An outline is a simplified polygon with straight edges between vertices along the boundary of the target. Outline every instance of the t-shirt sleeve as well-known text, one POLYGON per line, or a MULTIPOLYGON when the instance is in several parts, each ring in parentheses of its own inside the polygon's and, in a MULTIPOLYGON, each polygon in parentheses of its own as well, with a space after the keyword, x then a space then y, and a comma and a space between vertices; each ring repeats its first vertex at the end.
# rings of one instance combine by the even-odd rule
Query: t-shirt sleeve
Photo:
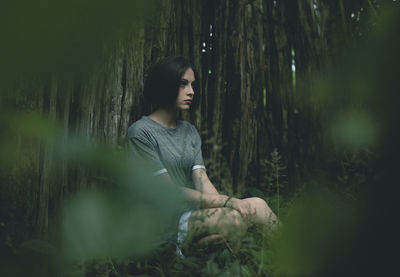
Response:
POLYGON ((193 166, 192 165, 192 170, 199 169, 199 168, 206 169, 205 166, 202 154, 201 145, 201 138, 199 134, 198 133, 197 129, 193 126, 194 132, 194 148, 195 152, 193 166))
POLYGON ((157 147, 154 142, 153 142, 148 138, 140 132, 129 132, 128 135, 128 148, 130 153, 136 164, 143 166, 150 170, 153 176, 156 176, 167 172, 167 170, 161 161, 160 157, 157 151, 157 147))

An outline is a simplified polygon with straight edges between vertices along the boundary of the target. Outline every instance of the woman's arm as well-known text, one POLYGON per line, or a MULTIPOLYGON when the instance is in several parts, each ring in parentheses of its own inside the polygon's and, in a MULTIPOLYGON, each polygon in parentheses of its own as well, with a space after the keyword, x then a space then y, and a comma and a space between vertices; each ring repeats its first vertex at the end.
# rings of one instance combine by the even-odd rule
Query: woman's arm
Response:
POLYGON ((219 194, 218 192, 214 186, 209 179, 207 174, 205 170, 201 168, 192 171, 192 177, 196 190, 197 190, 204 193, 215 194, 219 194))
POLYGON ((184 187, 181 188, 183 193, 184 199, 196 209, 207 208, 215 208, 224 207, 224 205, 228 199, 228 196, 219 194, 211 193, 206 193, 196 190, 184 187))
MULTIPOLYGON (((206 208, 218 208, 225 207, 234 209, 238 211, 243 217, 247 217, 255 212, 254 208, 247 202, 237 198, 231 198, 225 195, 219 194, 208 178, 208 177, 203 169, 204 174, 195 173, 200 179, 200 174, 204 183, 198 184, 195 186, 204 186, 205 192, 184 187, 177 188, 182 191, 184 200, 195 209, 206 208)), ((167 172, 159 176, 169 183, 171 186, 175 186, 167 172)))
POLYGON ((229 197, 225 195, 213 193, 199 192, 201 191, 190 189, 191 188, 182 187, 184 198, 187 201, 195 208, 219 208, 223 207, 230 208, 236 210, 245 218, 255 214, 256 211, 254 207, 247 201, 242 200, 237 198, 229 197))
MULTIPOLYGON (((185 201, 191 206, 196 209, 203 208, 214 208, 223 207, 225 203, 228 199, 228 196, 224 195, 220 195, 208 179, 209 183, 205 183, 205 187, 208 191, 201 191, 185 187, 177 186, 174 184, 168 173, 164 173, 155 178, 162 178, 164 182, 179 189, 182 192, 184 201, 185 201)), ((199 173, 198 178, 202 178, 204 180, 209 178, 202 175, 201 177, 199 173)), ((199 171, 198 169, 194 171, 199 171)))
MULTIPOLYGON (((245 201, 237 198, 230 198, 225 195, 220 195, 214 186, 209 179, 207 174, 205 170, 200 168, 192 171, 192 176, 195 186, 196 190, 203 193, 203 198, 206 204, 205 208, 220 207, 225 207, 234 209, 241 213, 245 217, 251 214, 254 214, 255 212, 254 208, 245 201), (222 196, 222 199, 218 199, 215 195, 219 195, 222 196)), ((186 193, 192 196, 188 196, 196 198, 197 196, 193 195, 193 192, 187 191, 186 193)))

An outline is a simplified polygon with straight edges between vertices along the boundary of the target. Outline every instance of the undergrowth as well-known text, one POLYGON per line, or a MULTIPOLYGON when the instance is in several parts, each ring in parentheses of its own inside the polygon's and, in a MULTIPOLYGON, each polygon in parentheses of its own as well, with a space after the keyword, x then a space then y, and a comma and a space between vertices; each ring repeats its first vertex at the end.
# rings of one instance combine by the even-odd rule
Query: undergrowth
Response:
MULTIPOLYGON (((85 276, 124 276, 228 276, 274 276, 274 259, 275 251, 273 250, 274 236, 269 231, 253 226, 248 231, 241 244, 241 248, 236 252, 233 251, 228 242, 218 246, 211 246, 207 248, 198 248, 191 252, 191 255, 184 257, 179 256, 176 251, 176 246, 171 243, 165 244, 151 253, 149 256, 140 259, 110 260, 103 260, 90 263, 86 270, 85 276)), ((285 212, 285 208, 290 206, 290 202, 284 200, 281 191, 286 181, 284 173, 285 167, 281 160, 281 156, 276 148, 271 153, 269 158, 264 160, 263 165, 268 173, 264 177, 264 185, 258 188, 248 186, 246 194, 264 199, 275 213, 284 217, 285 212)))
MULTIPOLYGON (((326 267, 326 261, 330 261, 332 252, 337 258, 352 240, 359 220, 357 207, 357 197, 342 197, 350 192, 339 187, 333 191, 312 192, 304 185, 299 187, 298 192, 290 199, 283 197, 282 190, 286 182, 285 167, 277 150, 273 150, 264 164, 268 170, 264 177, 265 185, 258 187, 249 187, 246 193, 252 196, 263 198, 279 217, 282 228, 272 233, 254 226, 250 228, 241 243, 241 248, 234 252, 229 242, 206 248, 196 248, 184 258, 177 254, 176 245, 172 243, 165 243, 144 256, 139 254, 131 257, 117 258, 109 257, 98 259, 81 260, 77 259, 73 262, 66 262, 56 248, 50 246, 45 242, 35 241, 10 250, 9 257, 15 265, 26 264, 26 269, 17 271, 25 273, 14 276, 45 276, 90 277, 173 276, 300 276, 325 276, 317 273, 326 267)), ((355 181, 349 179, 356 170, 358 183, 363 184, 369 162, 364 154, 344 159, 339 163, 343 169, 336 177, 341 181, 346 181, 346 186, 355 181)), ((106 237, 111 241, 119 242, 114 238, 106 237)), ((132 250, 139 245, 132 245, 132 250)), ((316 186, 323 187, 320 182, 316 186)))
POLYGON ((273 253, 269 248, 270 240, 270 236, 252 227, 243 240, 241 249, 236 253, 232 251, 228 243, 217 247, 199 248, 192 252, 192 255, 185 257, 180 257, 175 250, 175 245, 167 244, 154 251, 150 256, 140 259, 110 260, 104 260, 92 261, 86 264, 86 268, 84 276, 94 276, 98 277, 119 276, 123 277, 132 276, 240 276, 271 276, 273 269, 272 264, 270 264, 273 253))

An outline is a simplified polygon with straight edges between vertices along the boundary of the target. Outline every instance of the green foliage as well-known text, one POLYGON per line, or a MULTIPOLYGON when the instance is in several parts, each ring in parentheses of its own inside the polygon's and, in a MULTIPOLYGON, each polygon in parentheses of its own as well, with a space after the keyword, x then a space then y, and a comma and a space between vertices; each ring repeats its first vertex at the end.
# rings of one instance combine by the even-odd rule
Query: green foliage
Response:
POLYGON ((24 0, 19 2, 6 1, 2 6, 2 15, 0 19, 0 31, 3 35, 0 50, 0 82, 2 87, 40 76, 54 75, 67 76, 78 72, 83 73, 92 69, 104 48, 104 44, 112 47, 120 33, 133 30, 149 6, 147 1, 129 1, 123 0, 117 1, 111 5, 108 1, 56 1, 42 0, 34 4, 29 1, 24 0))
POLYGON ((83 165, 94 167, 98 175, 96 179, 97 186, 79 194, 71 199, 66 205, 64 211, 63 229, 64 239, 63 244, 66 256, 75 259, 87 259, 111 257, 122 257, 143 255, 155 248, 165 239, 172 235, 168 227, 174 229, 170 222, 175 222, 181 207, 183 203, 179 192, 162 181, 147 177, 151 175, 145 165, 139 165, 133 160, 122 152, 111 149, 96 147, 92 148, 84 144, 74 145, 64 150, 67 156, 83 165))
MULTIPOLYGON (((347 257, 346 250, 351 242, 357 235, 356 226, 360 225, 359 203, 355 202, 347 202, 341 199, 341 195, 328 191, 309 191, 306 195, 301 195, 292 205, 289 209, 282 231, 275 242, 274 248, 276 252, 275 264, 278 275, 282 274, 286 276, 323 276, 323 273, 331 266, 334 268, 337 264, 347 257)), ((346 270, 345 265, 342 270, 346 270)))
POLYGON ((365 187, 367 183, 372 176, 376 172, 372 172, 371 166, 376 160, 376 156, 368 149, 361 149, 357 151, 344 151, 340 156, 340 168, 336 174, 337 178, 336 189, 340 190, 347 193, 351 197, 356 197, 365 187))
POLYGON ((286 167, 284 166, 277 148, 274 148, 270 155, 269 159, 264 159, 262 162, 262 171, 264 174, 263 179, 265 180, 262 184, 261 188, 266 194, 258 192, 253 189, 251 195, 255 192, 254 196, 260 197, 266 200, 272 210, 276 212, 279 218, 280 212, 280 200, 282 197, 281 190, 286 182, 286 178, 285 171, 286 167))
POLYGON ((270 172, 265 177, 268 183, 267 187, 266 189, 271 192, 277 192, 279 195, 279 190, 283 185, 285 175, 284 175, 282 171, 286 169, 286 167, 282 165, 281 157, 279 153, 277 148, 274 148, 272 152, 270 154, 270 159, 267 159, 263 161, 265 166, 267 167, 267 172, 270 172))
MULTIPOLYGON (((327 190, 305 191, 301 194, 289 205, 285 205, 285 220, 279 232, 271 234, 261 229, 251 228, 242 242, 241 250, 233 253, 228 245, 223 245, 217 248, 199 249, 190 256, 181 258, 174 252, 174 248, 163 248, 153 253, 146 259, 136 263, 131 258, 126 261, 114 261, 115 267, 120 276, 126 276, 143 274, 143 276, 321 276, 330 265, 346 265, 342 261, 351 258, 346 252, 347 247, 358 236, 357 227, 360 223, 360 207, 357 201, 343 200, 341 195, 327 190)), ((103 261, 106 267, 109 262, 103 261)), ((341 269, 345 272, 346 266, 341 269)))
MULTIPOLYGON (((277 234, 272 234, 259 230, 250 230, 242 243, 242 247, 236 254, 227 244, 218 249, 206 249, 202 253, 182 259, 176 254, 174 246, 162 244, 159 236, 173 219, 181 203, 178 193, 160 183, 155 184, 145 177, 146 168, 134 171, 120 149, 101 145, 84 137, 69 138, 68 143, 64 143, 59 129, 60 123, 35 111, 29 113, 21 112, 13 105, 1 98, 2 131, 8 135, 0 137, 2 171, 9 171, 26 183, 26 187, 16 188, 22 191, 30 186, 29 179, 44 178, 44 170, 40 169, 42 175, 28 177, 23 174, 32 170, 13 172, 13 162, 20 164, 22 168, 32 169, 24 157, 32 155, 31 148, 40 148, 42 152, 54 149, 55 158, 47 162, 49 166, 67 162, 72 173, 91 172, 91 177, 83 180, 84 184, 65 184, 64 189, 75 193, 66 200, 62 218, 61 241, 30 240, 19 244, 3 235, 6 246, 2 246, 1 276, 194 276, 341 276, 360 271, 357 267, 363 265, 354 255, 376 254, 367 246, 374 243, 364 232, 371 232, 370 222, 375 216, 369 207, 379 210, 383 202, 374 203, 360 200, 357 194, 361 186, 374 180, 370 177, 372 149, 377 145, 386 143, 387 137, 382 137, 381 128, 391 128, 397 117, 391 117, 393 111, 383 104, 394 99, 380 94, 382 88, 389 91, 391 83, 385 82, 390 74, 380 75, 376 68, 383 68, 384 62, 394 65, 391 57, 376 58, 371 53, 385 54, 382 45, 373 44, 369 50, 357 58, 363 62, 352 61, 344 72, 333 74, 326 83, 324 78, 316 89, 311 92, 314 100, 325 108, 325 113, 321 113, 321 120, 326 126, 326 147, 334 149, 335 154, 330 157, 341 167, 335 172, 335 190, 302 190, 289 202, 282 203, 282 189, 285 184, 285 169, 279 152, 275 149, 264 162, 266 186, 248 188, 249 194, 265 198, 273 210, 278 212, 283 223, 277 234), (19 154, 14 151, 23 142, 24 147, 19 154), (63 141, 56 147, 52 147, 56 141, 63 141), (76 187, 86 188, 78 193, 76 187), (376 85, 375 78, 381 82, 376 85)), ((69 29, 63 29, 63 21, 73 10, 70 6, 53 27, 50 23, 60 14, 48 14, 41 5, 33 7, 33 12, 25 6, 21 14, 28 18, 44 16, 41 26, 48 26, 50 34, 62 30, 59 41, 49 43, 45 49, 53 57, 63 53, 58 47, 68 41, 69 29)), ((28 65, 26 70, 36 69, 44 55, 33 56, 32 52, 24 53, 22 44, 16 48, 9 41, 1 57, 11 51, 10 58, 5 59, 9 72, 2 68, 2 78, 15 80, 16 69, 28 65), (17 53, 22 53, 21 58, 16 58, 17 53)), ((379 27, 375 39, 386 45, 393 45, 387 38, 393 38, 397 25, 390 11, 385 11, 389 15, 379 27)), ((25 40, 34 43, 33 50, 38 50, 42 44, 36 37, 37 33, 33 32, 25 40)), ((100 16, 86 27, 85 34, 104 18, 100 16)), ((314 178, 317 187, 322 187, 331 180, 314 178)), ((28 26, 18 24, 11 32, 15 35, 28 26)), ((6 227, 1 217, 0 227, 2 235, 6 233, 6 227)), ((85 40, 81 46, 86 54, 92 43, 86 45, 85 40)), ((20 9, 14 4, 6 4, 14 11, 20 9)), ((84 4, 84 16, 92 5, 84 4)), ((26 30, 34 32, 38 26, 34 24, 26 30)), ((108 6, 102 3, 95 7, 104 10, 108 6)), ((84 34, 77 34, 73 41, 83 38, 84 34)), ((216 173, 227 172, 223 165, 216 173)), ((6 16, 1 22, 12 20, 11 16, 6 16)), ((89 42, 98 43, 98 39, 88 38, 89 42)), ((126 9, 123 18, 128 17, 130 10, 126 9)), ((64 55, 62 61, 68 60, 72 56, 64 55)), ((60 172, 48 170, 52 175, 60 172)), ((382 183, 376 182, 373 186, 378 187, 382 183)), ((76 60, 71 62, 74 66, 78 65, 76 60)), ((77 180, 70 177, 69 182, 77 180)), ((36 159, 43 159, 44 154, 36 159)), ((52 61, 46 60, 48 66, 52 61)))

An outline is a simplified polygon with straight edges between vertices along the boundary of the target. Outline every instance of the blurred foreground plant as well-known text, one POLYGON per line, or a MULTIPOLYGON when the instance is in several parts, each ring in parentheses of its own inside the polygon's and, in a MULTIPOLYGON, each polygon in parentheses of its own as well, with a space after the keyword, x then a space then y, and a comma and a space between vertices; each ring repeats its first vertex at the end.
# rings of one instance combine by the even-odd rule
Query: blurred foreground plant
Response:
POLYGON ((140 164, 122 152, 105 148, 83 149, 79 146, 65 149, 69 156, 81 164, 95 165, 97 176, 93 181, 99 184, 71 198, 64 210, 63 230, 64 238, 63 244, 66 255, 71 258, 94 258, 140 256, 159 246, 167 239, 174 235, 174 224, 182 203, 178 190, 171 187, 159 180, 151 177, 145 165, 140 164))

